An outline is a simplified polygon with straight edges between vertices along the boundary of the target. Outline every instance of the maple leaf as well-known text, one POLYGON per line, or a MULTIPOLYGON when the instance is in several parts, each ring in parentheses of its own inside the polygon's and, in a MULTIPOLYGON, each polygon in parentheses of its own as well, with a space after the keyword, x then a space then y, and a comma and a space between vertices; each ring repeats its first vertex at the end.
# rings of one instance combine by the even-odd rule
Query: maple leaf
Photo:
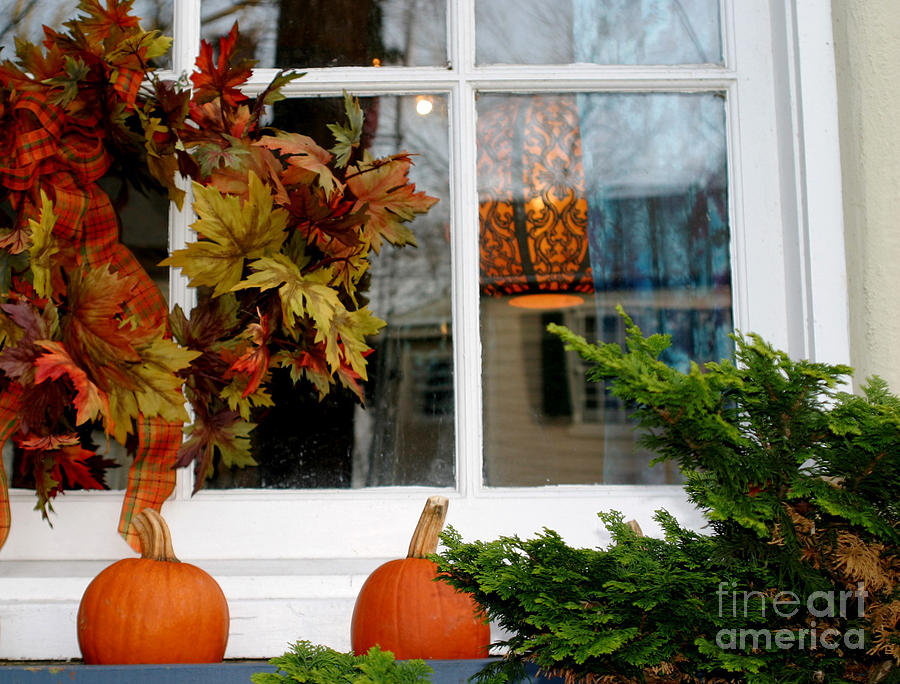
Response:
POLYGON ((2 354, 9 348, 16 346, 22 338, 23 332, 12 320, 12 319, 0 310, 0 350, 0 359, 3 359, 2 354))
POLYGON ((30 256, 30 263, 33 276, 32 284, 37 294, 44 299, 52 294, 51 275, 52 257, 60 251, 52 233, 57 217, 54 213, 52 203, 42 188, 40 192, 41 204, 39 215, 39 220, 29 219, 32 245, 29 250, 30 256))
MULTIPOLYGON (((144 63, 167 54, 173 42, 173 38, 164 35, 158 30, 144 31, 135 23, 136 30, 116 41, 115 47, 106 53, 106 60, 114 64, 132 63, 134 67, 140 69, 144 63), (139 56, 140 60, 135 60, 134 56, 139 56)), ((110 74, 110 83, 115 85, 118 75, 117 70, 113 69, 110 74)))
POLYGON ((281 69, 267 86, 257 97, 257 102, 255 107, 261 109, 266 106, 271 105, 286 98, 280 90, 293 81, 304 76, 305 73, 292 70, 286 71, 281 69))
POLYGON ((243 60, 235 65, 231 65, 231 60, 238 37, 238 25, 236 21, 229 33, 220 38, 218 61, 214 57, 212 44, 205 40, 201 41, 200 53, 196 61, 197 70, 190 76, 194 86, 194 100, 200 104, 219 98, 225 103, 233 107, 249 98, 239 90, 239 86, 245 84, 250 77, 255 60, 243 60))
POLYGON ((176 304, 170 315, 170 323, 173 335, 183 347, 204 351, 213 349, 219 340, 231 334, 238 324, 238 303, 234 294, 229 293, 217 298, 204 298, 192 309, 188 320, 180 306, 176 304))
POLYGON ((267 407, 275 405, 272 398, 263 386, 258 387, 255 391, 245 396, 244 391, 246 380, 240 378, 236 378, 218 392, 218 397, 226 403, 230 410, 238 411, 242 418, 249 421, 254 407, 267 407))
POLYGON ((49 46, 46 53, 38 46, 17 36, 14 38, 16 55, 21 69, 16 68, 11 62, 5 62, 2 67, 3 80, 7 83, 10 88, 18 87, 24 90, 38 89, 41 79, 57 75, 63 70, 64 56, 56 46, 49 46))
POLYGON ((200 171, 203 176, 210 176, 216 169, 225 168, 236 170, 245 168, 250 154, 249 148, 240 141, 234 141, 239 144, 225 146, 212 142, 202 144, 192 149, 193 155, 199 166, 200 171))
POLYGON ((346 181, 348 188, 358 200, 354 208, 365 207, 369 218, 363 230, 375 253, 379 253, 383 238, 395 245, 416 244, 412 232, 402 224, 413 219, 416 215, 426 213, 438 200, 422 192, 416 193, 414 184, 408 181, 408 171, 412 164, 408 155, 400 154, 384 160, 362 162, 356 167, 349 167, 346 181))
POLYGON ((178 152, 171 141, 172 133, 168 124, 164 124, 160 117, 146 115, 142 110, 138 109, 137 112, 144 131, 144 146, 147 153, 146 162, 151 175, 167 190, 169 198, 174 201, 179 209, 183 206, 183 202, 186 194, 176 183, 175 179, 180 167, 178 152))
POLYGON ((113 385, 107 391, 109 410, 108 417, 103 426, 106 433, 113 436, 115 440, 124 443, 128 440, 129 434, 133 433, 134 427, 133 423, 139 415, 138 403, 134 391, 120 385, 113 385))
POLYGON ((294 353, 285 350, 280 352, 276 355, 275 360, 280 367, 289 369, 292 381, 296 383, 305 378, 316 388, 320 401, 328 394, 333 383, 332 375, 325 358, 325 344, 318 344, 309 349, 294 353))
POLYGON ((58 480, 67 488, 73 488, 80 487, 84 489, 106 489, 104 483, 97 480, 89 461, 96 456, 94 452, 83 448, 79 445, 65 445, 54 454, 56 461, 57 473, 62 476, 58 480))
POLYGON ((229 367, 229 373, 234 374, 242 373, 247 375, 247 385, 241 394, 244 399, 258 389, 263 378, 268 371, 270 356, 267 345, 271 334, 269 323, 269 318, 267 314, 261 314, 257 307, 257 312, 260 322, 249 324, 244 336, 250 340, 250 347, 229 367))
POLYGON ((63 106, 69 103, 77 97, 79 90, 79 84, 86 79, 90 72, 89 68, 82 59, 65 55, 64 60, 64 67, 63 72, 51 77, 43 79, 42 83, 53 88, 60 88, 61 92, 54 93, 48 100, 53 104, 63 106))
POLYGON ((31 237, 28 228, 28 221, 24 220, 18 220, 14 227, 0 229, 0 247, 7 251, 11 255, 17 255, 26 252, 31 243, 31 237))
POLYGON ((214 452, 217 448, 226 465, 247 466, 257 465, 250 452, 251 448, 250 433, 255 427, 253 423, 243 420, 235 411, 225 410, 203 420, 197 420, 185 430, 189 436, 182 445, 179 451, 178 466, 184 466, 192 462, 196 464, 195 492, 201 487, 205 479, 211 476, 214 452))
POLYGON ((319 146, 311 137, 299 134, 282 132, 275 136, 264 136, 255 144, 280 153, 288 165, 282 176, 282 180, 285 185, 308 184, 317 179, 320 187, 329 195, 343 190, 343 186, 334 175, 328 165, 332 158, 331 154, 319 146))
POLYGON ((387 324, 376 317, 365 307, 356 311, 341 310, 336 312, 329 328, 320 328, 317 332, 316 341, 326 341, 326 358, 331 368, 339 369, 344 361, 365 381, 367 378, 365 357, 370 350, 365 338, 376 333, 387 324))
POLYGON ((241 279, 245 261, 278 251, 286 238, 285 229, 289 215, 284 209, 274 207, 271 193, 255 174, 251 172, 249 180, 249 195, 246 201, 232 195, 224 195, 216 189, 194 183, 194 209, 200 218, 192 225, 202 238, 162 260, 161 265, 180 267, 189 278, 191 286, 208 286, 213 288, 213 296, 219 296, 232 289, 241 279))
POLYGON ((88 269, 80 268, 71 271, 67 292, 68 302, 68 313, 61 321, 62 341, 72 358, 88 371, 89 376, 106 392, 117 386, 126 389, 135 389, 134 384, 122 369, 123 363, 138 362, 140 358, 133 345, 134 337, 132 329, 123 323, 123 304, 131 299, 135 286, 134 277, 123 277, 118 273, 111 271, 108 263, 88 269))
POLYGON ((146 417, 158 416, 169 422, 185 422, 189 420, 184 404, 184 397, 180 390, 183 382, 176 372, 189 366, 191 361, 200 356, 201 352, 180 347, 171 340, 163 336, 163 331, 159 330, 157 336, 148 344, 142 345, 139 349, 141 363, 128 366, 138 388, 135 392, 137 406, 141 414, 146 417))
POLYGON ((335 164, 337 168, 343 168, 349 163, 352 153, 359 145, 363 129, 364 116, 357 99, 353 98, 346 90, 344 96, 345 111, 349 125, 345 126, 337 123, 326 125, 335 137, 336 143, 330 150, 335 156, 335 164))
POLYGON ((343 195, 334 195, 329 199, 321 188, 302 185, 292 188, 288 203, 285 207, 297 222, 298 233, 305 230, 307 241, 328 252, 332 241, 337 240, 343 247, 360 248, 360 227, 365 223, 366 214, 364 209, 353 211, 354 203, 343 199, 343 195))
MULTIPOLYGON (((348 365, 343 364, 337 369, 336 376, 342 385, 353 392, 357 397, 361 404, 365 404, 365 400, 364 391, 359 381, 364 379, 348 365)), ((365 355, 367 356, 374 350, 370 350, 365 355)))
POLYGON ((20 449, 19 470, 20 474, 28 473, 34 481, 34 486, 38 501, 35 508, 42 511, 42 516, 49 521, 48 511, 53 511, 50 501, 66 488, 99 489, 107 489, 101 477, 104 469, 115 464, 98 456, 92 451, 83 448, 77 436, 73 434, 53 435, 44 437, 27 434, 15 440, 20 449))
POLYGON ((81 425, 100 416, 107 418, 109 414, 109 404, 107 396, 89 379, 85 371, 74 362, 63 345, 58 342, 47 340, 38 340, 35 344, 47 351, 35 359, 35 384, 64 377, 68 378, 75 390, 74 405, 76 409, 76 424, 81 425))
POLYGON ((146 158, 148 169, 151 174, 167 191, 169 199, 174 202, 179 209, 183 208, 183 203, 186 195, 185 191, 178 186, 175 181, 176 172, 180 171, 179 157, 176 153, 162 155, 156 154, 148 154, 146 158))
POLYGON ((55 307, 48 307, 47 314, 41 315, 29 302, 6 302, 0 306, 9 316, 8 320, 14 326, 13 330, 18 330, 16 343, 6 345, 0 354, 0 368, 10 377, 27 384, 31 382, 34 369, 34 361, 43 351, 34 343, 39 339, 51 336, 54 331, 55 316, 55 307))
POLYGON ((234 290, 257 288, 263 291, 277 287, 281 302, 283 322, 289 328, 293 327, 294 321, 307 315, 312 318, 318 329, 329 329, 336 310, 343 308, 336 290, 328 285, 331 275, 328 269, 320 269, 308 274, 303 274, 295 263, 285 254, 278 253, 268 257, 262 257, 251 262, 250 267, 253 272, 245 279, 233 286, 234 290))
POLYGON ((34 483, 34 487, 37 498, 35 509, 41 511, 42 518, 50 522, 49 512, 54 512, 50 500, 55 497, 60 488, 60 480, 54 477, 54 473, 57 469, 55 459, 51 457, 46 457, 44 451, 23 451, 20 461, 19 471, 21 476, 29 471, 34 483))
POLYGON ((94 41, 100 41, 107 37, 114 28, 124 30, 139 27, 139 18, 132 13, 133 0, 107 0, 105 8, 98 0, 80 0, 78 10, 85 12, 87 16, 79 15, 63 24, 66 28, 82 32, 94 41))

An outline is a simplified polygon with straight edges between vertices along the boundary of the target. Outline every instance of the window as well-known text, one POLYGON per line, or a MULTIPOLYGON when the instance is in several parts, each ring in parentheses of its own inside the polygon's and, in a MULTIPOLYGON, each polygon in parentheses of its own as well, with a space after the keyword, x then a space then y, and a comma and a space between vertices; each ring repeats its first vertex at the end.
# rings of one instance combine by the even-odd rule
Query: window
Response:
MULTIPOLYGON (((235 619, 228 656, 257 657, 279 652, 290 639, 311 637, 346 648, 350 609, 361 580, 379 559, 402 554, 425 496, 439 489, 451 497, 449 521, 468 538, 555 528, 573 543, 594 546, 606 542, 596 511, 618 509, 652 532, 651 511, 665 507, 689 525, 698 521, 671 469, 647 471, 633 449, 627 412, 596 387, 581 383, 578 361, 560 351, 543 331, 551 319, 590 335, 616 340, 623 332, 612 307, 621 302, 646 330, 673 333, 673 361, 726 354, 732 327, 758 332, 793 354, 843 361, 848 354, 840 218, 817 209, 818 191, 832 187, 838 157, 827 136, 834 107, 833 78, 828 69, 829 4, 819 0, 796 0, 783 9, 731 0, 566 0, 562 2, 487 0, 275 0, 247 3, 175 0, 172 72, 190 69, 200 37, 224 34, 237 16, 259 66, 250 87, 262 89, 282 66, 306 70, 272 114, 279 126, 307 133, 334 119, 334 104, 345 89, 360 97, 369 114, 373 148, 418 152, 413 181, 441 202, 414 226, 420 249, 381 254, 373 270, 373 309, 390 323, 379 338, 367 412, 347 403, 311 418, 289 437, 277 432, 297 414, 273 415, 256 471, 217 475, 212 486, 191 497, 192 474, 185 469, 166 512, 180 557, 206 565, 223 582, 235 619), (540 227, 565 233, 579 258, 555 259, 534 237, 540 227), (515 297, 564 291, 580 298, 567 308, 509 306, 515 297), (544 291, 523 274, 543 269, 544 291)), ((22 574, 46 572, 26 561, 53 558, 95 561, 129 553, 114 531, 121 497, 115 492, 69 494, 57 502, 51 530, 33 512, 30 493, 13 493, 13 529, 3 555, 26 562, 22 574)), ((189 240, 191 215, 169 210, 170 249, 189 240)), ((173 273, 168 301, 189 307, 197 296, 173 273)), ((18 657, 74 656, 72 642, 60 637, 59 654, 34 653, 23 638, 18 657)))

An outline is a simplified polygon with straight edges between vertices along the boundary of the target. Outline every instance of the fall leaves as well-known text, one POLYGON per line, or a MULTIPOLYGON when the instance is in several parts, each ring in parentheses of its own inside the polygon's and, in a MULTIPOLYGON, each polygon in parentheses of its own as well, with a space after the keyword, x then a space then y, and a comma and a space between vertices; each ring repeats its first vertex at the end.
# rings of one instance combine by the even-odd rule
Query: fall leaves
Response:
MULTIPOLYGON (((0 422, 11 419, 20 462, 31 472, 42 511, 65 487, 101 488, 107 462, 95 453, 88 434, 97 426, 133 451, 138 440, 156 444, 153 459, 173 467, 195 464, 198 488, 217 459, 229 467, 254 464, 249 443, 258 412, 273 404, 268 389, 274 371, 313 385, 321 398, 337 386, 349 388, 362 402, 370 337, 385 325, 365 305, 364 281, 370 257, 387 243, 397 246, 416 244, 407 224, 437 202, 408 181, 413 159, 405 152, 375 160, 362 147, 363 113, 354 98, 345 94, 346 121, 329 125, 335 144, 328 150, 303 133, 262 127, 264 109, 284 97, 280 90, 301 74, 280 72, 255 98, 244 92, 254 62, 236 58, 237 25, 215 45, 203 42, 189 88, 157 76, 149 61, 167 50, 170 39, 141 29, 128 0, 82 0, 65 33, 47 29, 44 45, 17 44, 17 61, 0 63, 0 114, 10 126, 0 142, 0 198, 8 207, 0 233, 0 390, 4 391, 0 422), (162 296, 117 238, 118 218, 97 182, 114 164, 140 184, 156 180, 179 207, 186 196, 176 174, 192 182, 195 240, 162 263, 182 270, 202 295, 188 316, 176 306, 167 319, 162 296), (175 427, 190 422, 178 453, 165 439, 145 436, 141 426, 154 421, 175 427)), ((162 489, 144 502, 166 497, 162 489)))
MULTIPOLYGON (((348 96, 346 103, 349 126, 332 126, 340 154, 336 157, 305 135, 281 132, 238 141, 230 136, 221 138, 221 151, 231 156, 226 178, 217 167, 209 167, 206 182, 193 182, 196 240, 161 263, 181 269, 191 284, 209 293, 188 320, 180 310, 175 313, 172 327, 179 342, 200 355, 185 374, 186 393, 196 413, 179 463, 196 462, 198 487, 211 471, 216 453, 227 466, 253 464, 249 439, 255 411, 272 403, 266 387, 274 369, 287 369, 294 382, 310 382, 322 398, 336 385, 348 388, 363 401, 361 382, 367 378, 366 357, 372 352, 366 340, 386 324, 359 302, 358 286, 368 267, 370 252, 378 252, 385 241, 397 246, 415 243, 405 223, 429 209, 436 200, 419 191, 407 179, 412 160, 406 153, 375 161, 363 156, 355 165, 347 164, 358 141, 363 120, 357 103, 348 96)), ((202 143, 204 159, 225 158, 211 153, 209 138, 202 143)))

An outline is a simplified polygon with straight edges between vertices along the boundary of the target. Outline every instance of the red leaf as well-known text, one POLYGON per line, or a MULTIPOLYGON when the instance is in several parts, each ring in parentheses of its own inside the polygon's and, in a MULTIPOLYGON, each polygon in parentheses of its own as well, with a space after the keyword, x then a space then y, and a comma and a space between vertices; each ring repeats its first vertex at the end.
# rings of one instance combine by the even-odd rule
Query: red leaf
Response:
POLYGON ((200 53, 196 61, 197 71, 190 76, 194 86, 194 101, 201 104, 219 98, 225 103, 233 107, 249 98, 239 90, 239 86, 245 84, 250 77, 255 60, 243 60, 233 67, 230 63, 238 37, 238 25, 236 21, 229 34, 220 38, 218 60, 214 59, 213 46, 205 40, 201 41, 200 53))
POLYGON ((249 375, 247 385, 242 394, 245 398, 257 390, 263 378, 268 370, 270 357, 269 350, 267 346, 270 335, 269 318, 267 314, 261 314, 257 308, 257 313, 260 318, 260 323, 252 323, 248 326, 246 335, 250 338, 251 346, 235 361, 231 364, 227 378, 240 373, 249 375))
POLYGON ((54 380, 66 376, 72 384, 76 392, 74 403, 77 412, 75 424, 80 425, 99 416, 109 417, 109 403, 107 395, 91 382, 84 370, 76 364, 61 343, 42 339, 36 344, 48 351, 35 360, 35 384, 39 384, 49 379, 54 380))
POLYGON ((114 463, 105 459, 91 451, 83 448, 79 445, 63 446, 56 454, 58 472, 62 475, 61 480, 66 488, 101 489, 107 488, 103 480, 102 474, 105 469, 102 465, 113 465, 114 463))
POLYGON ((78 8, 87 13, 87 16, 79 16, 66 25, 76 24, 89 37, 94 41, 98 41, 108 36, 114 27, 123 30, 139 26, 139 17, 131 13, 133 0, 107 0, 105 9, 98 0, 82 0, 78 8))

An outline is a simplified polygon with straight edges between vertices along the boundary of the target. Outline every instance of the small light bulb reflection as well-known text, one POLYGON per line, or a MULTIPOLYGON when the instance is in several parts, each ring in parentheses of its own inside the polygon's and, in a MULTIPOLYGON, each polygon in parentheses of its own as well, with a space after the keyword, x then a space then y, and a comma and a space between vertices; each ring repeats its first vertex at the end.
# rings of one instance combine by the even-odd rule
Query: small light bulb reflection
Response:
POLYGON ((422 95, 416 96, 416 110, 419 115, 426 116, 430 114, 433 110, 433 101, 430 96, 422 95))

